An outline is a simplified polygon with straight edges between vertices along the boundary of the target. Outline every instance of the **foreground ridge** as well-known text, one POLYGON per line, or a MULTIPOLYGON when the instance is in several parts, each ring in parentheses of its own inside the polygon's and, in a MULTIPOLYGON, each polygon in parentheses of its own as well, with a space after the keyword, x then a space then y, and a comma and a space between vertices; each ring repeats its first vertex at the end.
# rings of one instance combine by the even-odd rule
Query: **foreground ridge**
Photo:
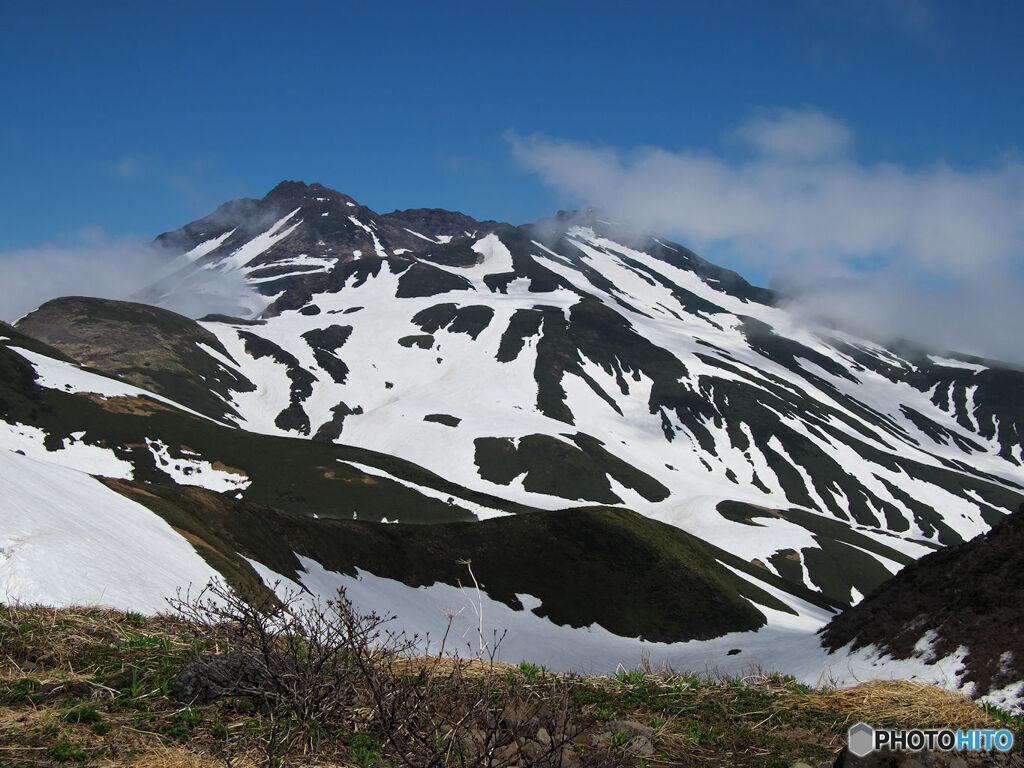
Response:
MULTIPOLYGON (((149 759, 178 764, 293 762, 338 765, 372 763, 383 766, 405 764, 396 749, 417 765, 431 745, 416 738, 418 726, 426 737, 429 721, 390 733, 372 701, 374 686, 410 686, 456 712, 466 706, 466 693, 490 692, 482 728, 459 726, 446 737, 455 748, 441 763, 475 764, 474 739, 488 739, 512 761, 518 748, 530 752, 530 764, 542 765, 551 759, 551 736, 564 732, 569 750, 558 756, 561 765, 634 764, 641 759, 676 765, 787 765, 798 760, 828 766, 845 741, 846 726, 857 719, 905 726, 1004 727, 1008 724, 948 691, 904 682, 868 683, 846 691, 813 690, 779 674, 754 673, 734 678, 666 671, 625 670, 610 678, 555 675, 527 661, 515 666, 491 661, 377 656, 377 668, 338 667, 339 697, 317 704, 297 687, 287 632, 276 635, 276 651, 251 657, 245 627, 178 618, 97 609, 8 606, 0 608, 0 638, 8 653, 0 679, 0 742, 5 761, 51 766, 71 761, 126 765, 149 759), (183 689, 189 671, 199 660, 259 659, 243 690, 238 676, 228 682, 235 687, 204 698, 183 689), (276 664, 292 670, 286 690, 259 682, 276 664)), ((346 614, 342 596, 341 624, 373 631, 373 617, 346 614)), ((260 620, 247 608, 223 604, 218 614, 260 620)), ((359 633, 337 647, 359 655, 359 633)), ((1021 738, 1020 722, 1009 724, 1021 738)))

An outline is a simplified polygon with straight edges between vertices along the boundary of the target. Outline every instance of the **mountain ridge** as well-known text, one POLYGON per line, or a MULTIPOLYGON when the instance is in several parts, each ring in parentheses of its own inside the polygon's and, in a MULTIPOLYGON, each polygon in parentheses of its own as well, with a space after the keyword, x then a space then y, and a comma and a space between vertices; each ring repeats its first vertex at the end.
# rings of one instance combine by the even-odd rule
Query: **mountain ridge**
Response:
MULTIPOLYGON (((139 501, 197 486, 211 511, 219 503, 266 506, 305 531, 355 517, 360 526, 394 522, 433 526, 486 525, 473 533, 528 530, 557 513, 585 528, 596 524, 581 508, 604 504, 638 519, 645 532, 667 525, 672 537, 700 543, 704 566, 735 586, 766 624, 702 635, 639 633, 670 660, 739 649, 744 661, 770 658, 787 636, 804 652, 803 666, 855 658, 865 665, 876 646, 823 650, 813 633, 839 608, 857 603, 915 558, 984 533, 1024 501, 1024 372, 967 356, 878 344, 835 329, 808 326, 789 312, 782 298, 664 238, 628 232, 590 210, 517 227, 433 208, 379 214, 324 186, 285 181, 261 200, 239 200, 158 239, 176 272, 145 291, 153 304, 173 307, 175 292, 231 288, 242 316, 206 315, 200 320, 139 304, 75 297, 49 301, 0 337, 2 444, 23 457, 101 475, 139 501), (23 332, 51 346, 28 348, 23 332), (748 601, 756 590, 775 607, 748 601)), ((434 583, 407 584, 374 554, 371 571, 317 553, 267 549, 227 558, 269 584, 277 580, 317 594, 346 583, 371 602, 423 593, 413 620, 431 624, 425 607, 458 599, 458 568, 433 564, 434 583)), ((532 577, 507 566, 488 603, 491 613, 551 639, 551 659, 563 665, 570 636, 604 660, 626 640, 601 624, 599 608, 559 626, 527 607, 556 600, 555 591, 521 600, 532 577)), ((640 573, 639 562, 616 565, 612 549, 594 546, 598 568, 640 573)), ((586 557, 566 540, 546 556, 586 557)))

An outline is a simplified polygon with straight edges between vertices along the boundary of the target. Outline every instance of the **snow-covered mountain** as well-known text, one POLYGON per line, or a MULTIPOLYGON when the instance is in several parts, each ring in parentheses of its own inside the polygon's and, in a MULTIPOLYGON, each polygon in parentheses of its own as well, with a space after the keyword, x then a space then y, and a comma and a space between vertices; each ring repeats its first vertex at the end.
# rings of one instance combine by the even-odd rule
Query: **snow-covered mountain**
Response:
POLYGON ((323 186, 284 181, 263 199, 225 203, 216 213, 158 238, 175 272, 140 295, 148 303, 180 308, 195 290, 229 290, 234 316, 210 315, 198 321, 147 305, 82 298, 53 300, 1 332, 3 445, 38 460, 120 480, 105 482, 188 535, 208 564, 239 579, 277 574, 310 588, 346 580, 372 598, 453 589, 455 593, 414 600, 413 616, 457 596, 467 572, 453 561, 471 556, 496 616, 512 611, 541 635, 553 633, 549 661, 569 667, 570 627, 599 626, 607 653, 588 650, 595 664, 637 648, 635 637, 662 644, 664 658, 689 664, 714 647, 715 663, 829 664, 813 633, 834 611, 852 604, 920 555, 982 534, 1024 500, 1024 372, 973 357, 860 340, 836 329, 806 327, 772 294, 668 240, 633 234, 595 214, 568 214, 521 228, 430 209, 378 214, 323 186), (255 536, 245 521, 259 519, 275 536, 255 536), (416 522, 435 526, 381 526, 369 522, 416 522), (625 568, 626 582, 599 575, 625 568), (602 566, 595 571, 578 565, 590 557, 602 566), (592 584, 605 594, 585 600, 592 584))

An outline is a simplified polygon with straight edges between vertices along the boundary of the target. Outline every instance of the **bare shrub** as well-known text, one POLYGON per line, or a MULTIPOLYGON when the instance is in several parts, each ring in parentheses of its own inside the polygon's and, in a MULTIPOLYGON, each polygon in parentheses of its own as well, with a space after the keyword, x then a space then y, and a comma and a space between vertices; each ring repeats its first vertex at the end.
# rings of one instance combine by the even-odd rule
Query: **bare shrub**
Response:
MULTIPOLYGON (((386 758, 413 768, 489 768, 516 764, 529 768, 580 767, 580 753, 572 742, 580 730, 572 720, 572 682, 551 673, 530 680, 495 660, 500 638, 472 658, 461 658, 446 648, 447 633, 432 650, 428 639, 387 629, 392 618, 356 610, 342 588, 334 601, 288 593, 279 599, 263 596, 246 599, 219 581, 213 581, 197 596, 184 595, 169 602, 173 610, 207 638, 214 637, 224 653, 194 659, 175 680, 182 698, 243 697, 255 703, 258 743, 268 765, 279 765, 290 755, 346 746, 356 762, 365 763, 377 744, 386 758)), ((593 754, 587 764, 608 763, 608 755, 593 754)))
POLYGON ((207 636, 214 636, 226 652, 217 656, 193 659, 194 685, 187 666, 175 681, 188 698, 244 697, 259 705, 268 722, 270 734, 287 749, 301 736, 307 749, 316 749, 318 742, 349 722, 352 708, 360 701, 360 682, 369 657, 399 653, 413 646, 381 646, 382 626, 390 619, 356 612, 342 590, 337 600, 325 601, 287 592, 280 600, 263 595, 244 597, 218 580, 212 580, 198 596, 180 595, 168 602, 173 612, 207 636), (211 666, 220 670, 220 677, 210 675, 211 666), (202 686, 217 685, 212 692, 202 686))

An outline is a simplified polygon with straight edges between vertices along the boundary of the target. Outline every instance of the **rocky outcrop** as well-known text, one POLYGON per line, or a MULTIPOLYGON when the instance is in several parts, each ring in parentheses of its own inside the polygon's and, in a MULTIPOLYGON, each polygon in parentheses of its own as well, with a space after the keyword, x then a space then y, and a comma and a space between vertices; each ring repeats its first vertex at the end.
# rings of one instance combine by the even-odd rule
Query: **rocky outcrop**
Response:
POLYGON ((1019 509, 986 533, 965 543, 934 552, 910 564, 859 603, 836 616, 822 632, 823 645, 834 651, 851 643, 853 650, 871 645, 898 659, 912 658, 922 639, 928 637, 931 657, 940 660, 964 646, 967 650, 961 680, 975 683, 975 696, 1024 680, 1024 636, 1019 632, 1024 614, 1024 503, 1019 509))

